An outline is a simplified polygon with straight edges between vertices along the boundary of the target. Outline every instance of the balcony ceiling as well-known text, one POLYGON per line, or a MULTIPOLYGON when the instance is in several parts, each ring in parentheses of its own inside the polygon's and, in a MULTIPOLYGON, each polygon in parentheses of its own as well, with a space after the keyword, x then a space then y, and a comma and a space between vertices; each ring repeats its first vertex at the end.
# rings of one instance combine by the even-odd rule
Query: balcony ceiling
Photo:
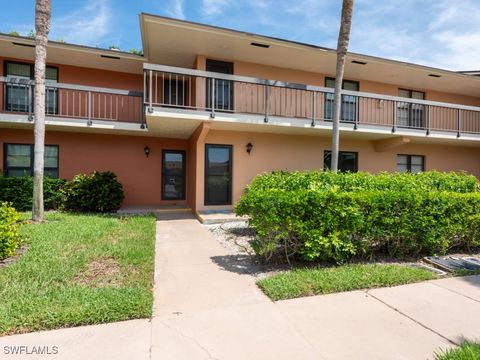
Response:
MULTIPOLYGON (((197 55, 204 55, 215 59, 234 60, 305 71, 334 75, 335 71, 336 54, 334 50, 243 32, 199 24, 147 14, 141 14, 140 19, 144 52, 149 62, 174 66, 191 68, 197 55), (251 41, 271 46, 267 48, 251 46, 251 41)), ((358 54, 348 53, 345 76, 352 79, 376 81, 409 88, 424 89, 480 97, 480 77, 468 75, 450 71, 358 54), (364 61, 367 65, 352 64, 351 60, 364 61), (440 77, 432 77, 428 74, 440 75, 440 77)))
MULTIPOLYGON (((142 65, 145 60, 142 56, 135 55, 123 52, 69 44, 58 42, 49 42, 47 52, 47 62, 50 64, 60 64, 76 66, 99 69, 142 74, 142 65)), ((29 38, 0 34, 0 56, 8 58, 19 59, 30 61, 34 61, 34 50, 35 40, 29 38)))

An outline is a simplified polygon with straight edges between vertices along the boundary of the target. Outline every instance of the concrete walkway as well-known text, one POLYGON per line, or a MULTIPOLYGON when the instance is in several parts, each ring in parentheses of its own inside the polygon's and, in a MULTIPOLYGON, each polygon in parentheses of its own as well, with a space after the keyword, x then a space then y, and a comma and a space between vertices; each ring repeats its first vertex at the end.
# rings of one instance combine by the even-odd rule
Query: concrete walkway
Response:
POLYGON ((120 323, 41 332, 0 338, 0 359, 85 359, 201 359, 390 359, 431 359, 435 350, 449 347, 463 339, 480 339, 480 276, 445 279, 403 286, 304 298, 273 303, 258 290, 253 277, 241 273, 231 266, 231 257, 198 221, 183 214, 170 215, 162 214, 157 224, 154 316, 149 320, 137 320, 120 323), (5 345, 58 346, 58 355, 34 356, 19 356, 5 355, 5 345))

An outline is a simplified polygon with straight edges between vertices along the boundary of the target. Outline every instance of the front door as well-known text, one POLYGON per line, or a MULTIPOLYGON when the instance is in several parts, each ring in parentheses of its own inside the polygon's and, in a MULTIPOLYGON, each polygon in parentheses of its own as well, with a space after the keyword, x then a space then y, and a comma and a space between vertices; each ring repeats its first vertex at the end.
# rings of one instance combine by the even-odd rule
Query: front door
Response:
POLYGON ((205 148, 205 205, 231 205, 232 179, 232 146, 228 145, 215 145, 207 144, 205 148))
POLYGON ((185 200, 185 166, 186 162, 185 155, 185 151, 169 150, 164 150, 162 153, 162 200, 185 200))

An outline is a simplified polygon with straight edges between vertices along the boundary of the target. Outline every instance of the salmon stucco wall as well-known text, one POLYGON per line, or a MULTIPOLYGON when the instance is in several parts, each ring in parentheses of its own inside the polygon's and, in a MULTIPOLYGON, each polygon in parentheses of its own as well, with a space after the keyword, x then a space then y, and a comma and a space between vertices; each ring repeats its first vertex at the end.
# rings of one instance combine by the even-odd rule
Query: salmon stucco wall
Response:
MULTIPOLYGON (((143 78, 142 74, 135 74, 111 71, 58 64, 48 63, 47 66, 53 66, 58 68, 58 82, 65 84, 69 84, 132 91, 139 93, 143 92, 143 78)), ((91 113, 91 117, 109 120, 114 119, 119 121, 141 123, 143 119, 143 100, 142 96, 132 96, 95 92, 91 92, 91 98, 92 104, 91 113)), ((87 101, 89 101, 87 92, 79 90, 63 89, 59 89, 56 95, 56 99, 58 114, 62 116, 84 118, 88 117, 87 101)), ((0 57, 0 75, 4 75, 6 61, 15 61, 27 64, 33 64, 27 61, 0 57)), ((0 89, 0 109, 3 109, 4 93, 3 85, 0 89)), ((52 96, 51 93, 46 96, 52 96)))
MULTIPOLYGON (((161 201, 162 150, 188 150, 188 142, 184 140, 134 136, 95 134, 73 133, 47 131, 45 144, 59 145, 59 174, 61 178, 70 179, 78 173, 90 173, 94 171, 113 171, 118 177, 123 186, 126 198, 123 205, 157 205, 161 204, 184 205, 194 200, 187 186, 187 201, 161 201), (148 158, 144 153, 145 145, 151 149, 148 158)), ((33 130, 4 129, 0 128, 0 159, 3 159, 3 143, 16 143, 33 144, 33 130)), ((189 175, 189 156, 187 152, 187 180, 189 175)), ((2 161, 0 167, 2 171, 4 165, 2 161)))
MULTIPOLYGON (((321 86, 325 86, 325 77, 334 77, 334 74, 322 74, 275 67, 252 63, 234 61, 234 70, 235 74, 275 80, 321 86)), ((427 88, 422 89, 416 88, 410 88, 410 90, 425 92, 425 99, 427 100, 474 106, 480 106, 480 97, 475 97, 455 94, 431 90, 427 88)), ((399 89, 404 88, 404 86, 358 79, 346 76, 346 80, 359 81, 359 90, 363 92, 367 92, 395 96, 399 96, 399 89)))
MULTIPOLYGON (((53 66, 58 68, 58 81, 62 83, 74 84, 87 86, 102 87, 126 90, 139 91, 143 91, 143 74, 136 74, 112 71, 74 66, 51 63, 47 63, 47 66, 53 66)), ((4 75, 5 67, 4 65, 5 61, 14 61, 29 64, 34 64, 30 61, 0 57, 0 75, 4 75)))
MULTIPOLYGON (((234 74, 239 75, 248 76, 266 79, 320 86, 325 86, 325 78, 335 76, 332 74, 324 74, 290 69, 228 59, 214 59, 212 60, 231 61, 234 63, 234 74)), ((426 100, 474 106, 480 106, 480 97, 467 96, 431 90, 427 88, 408 88, 412 90, 424 92, 426 100)), ((405 86, 400 86, 392 84, 358 79, 349 77, 347 73, 346 80, 359 81, 359 90, 362 92, 367 92, 393 96, 399 96, 399 88, 405 88, 405 86)), ((205 70, 206 58, 204 55, 198 55, 194 65, 198 69, 205 70)))
MULTIPOLYGON (((237 202, 245 187, 257 174, 274 170, 310 170, 323 168, 323 152, 331 149, 331 141, 330 137, 302 136, 240 132, 233 132, 210 130, 202 145, 198 147, 197 160, 197 176, 196 207, 199 211, 216 207, 204 206, 204 144, 218 144, 233 145, 233 172, 232 195, 233 203, 237 202), (245 147, 247 143, 253 143, 253 149, 248 156, 245 147)), ((480 149, 475 147, 467 147, 446 145, 409 143, 383 152, 375 152, 373 141, 365 141, 346 139, 342 139, 340 143, 341 151, 351 151, 358 152, 358 166, 360 171, 366 171, 374 173, 385 171, 396 172, 396 154, 425 155, 425 170, 453 171, 466 171, 480 178, 480 149)))
MULTIPOLYGON (((204 205, 204 178, 205 144, 216 144, 233 145, 233 159, 232 198, 234 204, 239 199, 245 187, 257 174, 274 170, 306 170, 323 168, 323 152, 330 149, 330 137, 306 136, 211 130, 206 123, 200 126, 189 140, 171 139, 138 136, 72 133, 47 131, 46 144, 59 145, 59 167, 60 177, 68 179, 79 173, 89 173, 95 170, 102 171, 112 171, 116 173, 125 190, 125 205, 187 205, 197 210, 213 208, 204 205), (162 150, 185 150, 187 158, 186 177, 187 181, 185 201, 161 201, 162 150), (253 149, 249 156, 246 151, 246 143, 253 143, 253 149), (150 155, 145 157, 144 150, 145 146, 150 147, 150 155)), ((425 170, 454 171, 466 171, 480 178, 480 148, 447 145, 410 143, 381 152, 375 151, 373 141, 345 139, 341 139, 341 150, 358 152, 358 170, 371 172, 396 171, 396 154, 425 155, 425 170)), ((3 143, 33 143, 33 130, 0 129, 0 158, 3 158, 3 143)), ((0 163, 0 174, 4 166, 0 163)))

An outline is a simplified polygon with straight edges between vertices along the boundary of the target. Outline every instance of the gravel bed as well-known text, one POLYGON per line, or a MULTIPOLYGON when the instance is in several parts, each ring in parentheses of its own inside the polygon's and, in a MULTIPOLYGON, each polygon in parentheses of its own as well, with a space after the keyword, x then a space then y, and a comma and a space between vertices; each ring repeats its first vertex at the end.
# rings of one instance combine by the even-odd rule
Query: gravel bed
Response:
POLYGON ((288 264, 266 264, 261 262, 254 252, 251 246, 251 241, 255 240, 255 233, 248 225, 247 221, 241 220, 242 221, 228 222, 221 224, 204 225, 213 235, 216 240, 226 249, 229 255, 221 257, 217 257, 213 259, 218 265, 226 270, 244 274, 248 274, 257 278, 261 278, 285 270, 289 270, 288 264))
MULTIPOLYGON (((218 257, 213 259, 218 265, 226 270, 244 274, 248 274, 258 278, 262 278, 279 272, 291 269, 286 263, 276 263, 266 264, 262 262, 256 257, 251 245, 251 243, 255 238, 255 232, 248 226, 248 222, 244 220, 239 221, 205 225, 205 226, 213 235, 216 240, 226 249, 229 255, 218 257)), ((412 259, 401 261, 389 258, 377 258, 375 262, 380 263, 392 263, 410 266, 432 267, 424 262, 420 259, 412 259)), ((294 262, 293 267, 305 267, 330 266, 327 264, 316 264, 298 263, 294 262)), ((471 254, 450 254, 450 256, 455 256, 462 257, 466 256, 479 257, 480 255, 477 251, 471 254)))
POLYGON ((248 226, 247 221, 236 221, 234 222, 228 222, 220 224, 205 225, 212 233, 217 240, 224 247, 232 254, 255 255, 250 243, 255 237, 254 231, 248 226))

